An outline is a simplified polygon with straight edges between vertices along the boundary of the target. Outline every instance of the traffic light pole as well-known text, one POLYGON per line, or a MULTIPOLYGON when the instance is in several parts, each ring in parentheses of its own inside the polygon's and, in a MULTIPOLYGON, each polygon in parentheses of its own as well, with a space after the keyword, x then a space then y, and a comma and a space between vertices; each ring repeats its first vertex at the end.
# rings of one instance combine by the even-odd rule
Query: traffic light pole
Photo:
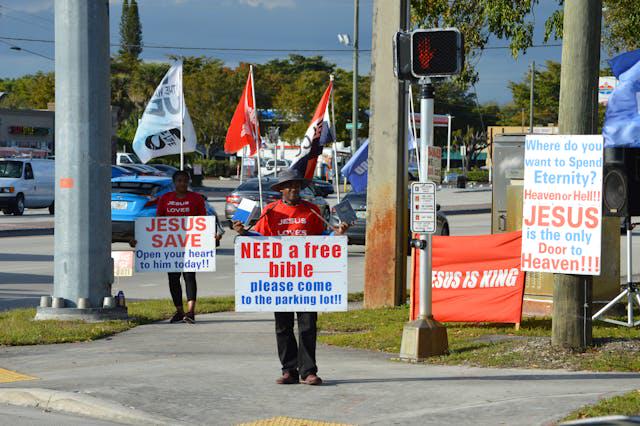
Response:
MULTIPOLYGON (((413 361, 419 361, 431 356, 446 354, 448 350, 448 340, 446 328, 432 317, 432 234, 421 234, 419 240, 414 240, 414 246, 419 248, 419 281, 420 285, 419 294, 419 316, 417 320, 408 322, 404 327, 400 353, 400 358, 413 361)), ((421 84, 421 119, 420 142, 421 160, 420 167, 421 182, 428 182, 428 149, 433 143, 434 95, 434 89, 429 79, 422 79, 421 84)))

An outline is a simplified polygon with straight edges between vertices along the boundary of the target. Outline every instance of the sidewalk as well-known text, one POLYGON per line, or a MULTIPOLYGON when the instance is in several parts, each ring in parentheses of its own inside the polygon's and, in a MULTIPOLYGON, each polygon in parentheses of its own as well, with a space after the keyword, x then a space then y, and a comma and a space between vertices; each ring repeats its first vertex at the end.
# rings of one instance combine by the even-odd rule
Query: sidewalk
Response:
MULTIPOLYGON (((143 415, 174 419, 177 423, 229 425, 280 416, 355 424, 387 424, 428 425, 455 424, 493 425, 498 424, 543 425, 558 419, 582 405, 595 402, 599 398, 640 388, 640 375, 536 370, 495 369, 418 365, 392 361, 384 354, 319 346, 318 351, 319 374, 327 383, 319 388, 302 385, 278 386, 273 382, 279 374, 272 314, 249 314, 223 313, 199 316, 197 325, 158 323, 140 327, 108 339, 95 342, 46 346, 3 348, 0 367, 39 378, 0 386, 0 397, 8 392, 7 388, 34 388, 73 392, 86 399, 88 394, 104 404, 120 403, 143 415)), ((102 420, 111 420, 103 411, 102 420)))

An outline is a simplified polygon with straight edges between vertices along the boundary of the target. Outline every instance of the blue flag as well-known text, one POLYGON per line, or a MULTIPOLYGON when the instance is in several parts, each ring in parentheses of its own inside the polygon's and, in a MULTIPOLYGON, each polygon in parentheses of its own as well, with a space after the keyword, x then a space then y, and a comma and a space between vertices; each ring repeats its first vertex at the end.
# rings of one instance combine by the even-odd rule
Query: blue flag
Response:
POLYGON ((626 53, 615 58, 610 63, 615 68, 614 73, 618 72, 619 84, 614 90, 608 102, 603 131, 605 147, 625 147, 640 148, 640 50, 626 53), (632 65, 631 60, 636 60, 632 65))
POLYGON ((367 188, 368 166, 368 150, 369 140, 367 139, 360 147, 352 157, 342 169, 341 174, 348 179, 354 192, 364 192, 367 188))
POLYGON ((628 70, 635 64, 640 60, 640 49, 628 52, 627 52, 617 56, 608 61, 614 75, 619 79, 621 75, 628 70))

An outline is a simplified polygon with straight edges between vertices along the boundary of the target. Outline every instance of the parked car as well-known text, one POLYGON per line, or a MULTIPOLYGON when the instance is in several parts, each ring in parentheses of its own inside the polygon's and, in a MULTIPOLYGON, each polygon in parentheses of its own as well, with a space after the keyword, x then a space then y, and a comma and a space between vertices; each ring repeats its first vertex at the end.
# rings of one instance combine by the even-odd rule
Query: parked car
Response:
POLYGON ((118 152, 120 153, 116 153, 116 165, 142 164, 142 163, 136 154, 132 153, 124 153, 118 152))
POLYGON ((116 166, 112 165, 111 168, 111 178, 119 177, 128 175, 132 175, 135 173, 133 173, 129 170, 121 166, 116 166))
POLYGON ((163 172, 150 166, 145 165, 141 164, 130 164, 128 165, 121 165, 120 167, 130 171, 133 174, 144 176, 153 176, 166 177, 166 174, 163 172))
MULTIPOLYGON (((260 198, 259 194, 258 179, 252 178, 241 184, 232 192, 226 197, 225 212, 225 216, 231 226, 231 219, 235 213, 240 202, 244 197, 258 202, 260 198)), ((318 206, 323 217, 328 220, 330 216, 330 207, 324 198, 316 193, 314 188, 311 186, 301 191, 301 198, 318 206)), ((278 200, 283 197, 280 192, 271 190, 271 186, 277 182, 277 178, 271 178, 267 177, 262 179, 263 197, 262 195, 263 206, 278 200)))
MULTIPOLYGON (((262 159, 261 173, 263 177, 268 177, 266 176, 274 175, 276 170, 276 159, 262 159)), ((277 159, 277 169, 278 173, 287 169, 291 166, 291 161, 284 159, 277 159)))
POLYGON ((178 169, 170 165, 162 164, 148 164, 148 166, 150 166, 162 172, 167 176, 169 177, 173 177, 174 173, 178 171, 178 169))
MULTIPOLYGON (((127 242, 134 238, 135 220, 141 217, 155 217, 158 197, 175 190, 172 179, 168 177, 142 176, 124 176, 110 180, 112 184, 111 202, 112 242, 127 242)), ((222 235, 224 231, 214 208, 206 200, 204 194, 205 204, 208 215, 216 217, 217 233, 222 235)))
POLYGON ((317 194, 326 197, 329 195, 335 193, 334 188, 333 183, 322 180, 323 179, 314 178, 312 182, 317 194))
POLYGON ((25 208, 48 208, 50 214, 54 214, 54 161, 45 159, 17 158, 0 159, 0 208, 4 214, 12 214, 18 216, 24 213, 25 208))
MULTIPOLYGON (((366 213, 367 209, 366 192, 348 192, 343 199, 349 201, 356 214, 357 219, 355 223, 351 225, 347 231, 348 244, 364 245, 366 241, 366 213)), ((440 211, 438 206, 436 235, 449 235, 449 225, 446 216, 440 211)), ((333 208, 330 223, 334 226, 340 223, 333 208)))

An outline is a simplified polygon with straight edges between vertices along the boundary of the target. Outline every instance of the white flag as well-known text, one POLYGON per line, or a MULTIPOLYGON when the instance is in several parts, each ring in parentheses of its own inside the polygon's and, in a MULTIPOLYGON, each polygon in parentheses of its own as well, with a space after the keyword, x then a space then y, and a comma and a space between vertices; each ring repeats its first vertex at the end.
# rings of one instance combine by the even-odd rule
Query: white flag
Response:
POLYGON ((147 163, 152 158, 180 153, 180 140, 181 126, 183 130, 183 153, 195 151, 197 143, 195 131, 184 101, 182 86, 182 61, 177 61, 168 71, 154 93, 145 110, 137 128, 133 143, 133 149, 143 163, 147 163))

